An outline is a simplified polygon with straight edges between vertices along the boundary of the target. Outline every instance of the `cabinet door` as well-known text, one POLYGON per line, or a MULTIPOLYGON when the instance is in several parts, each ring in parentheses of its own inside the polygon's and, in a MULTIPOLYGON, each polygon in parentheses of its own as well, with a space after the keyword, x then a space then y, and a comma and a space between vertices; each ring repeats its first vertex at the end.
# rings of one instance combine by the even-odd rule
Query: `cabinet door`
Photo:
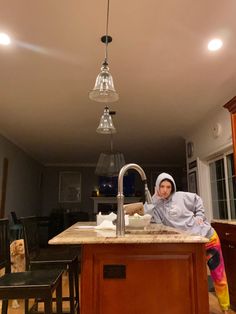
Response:
POLYGON ((216 223, 211 225, 213 226, 213 227, 216 231, 220 239, 220 240, 224 240, 236 243, 236 226, 228 224, 216 223))
POLYGON ((234 157, 234 162, 235 168, 234 166, 235 172, 236 175, 236 96, 234 96, 231 100, 226 103, 223 107, 227 108, 231 114, 231 118, 232 136, 233 143, 234 157))
POLYGON ((226 272, 229 288, 230 297, 231 305, 232 309, 236 310, 236 273, 235 269, 236 261, 236 247, 235 245, 231 243, 226 241, 222 241, 221 246, 222 244, 222 250, 224 258, 226 272))
POLYGON ((235 268, 236 262, 236 226, 225 223, 213 223, 212 225, 215 229, 218 234, 221 241, 222 251, 224 259, 227 278, 228 280, 230 298, 231 306, 233 310, 236 310, 236 272, 235 268))
POLYGON ((159 243, 155 244, 138 244, 88 245, 83 246, 82 262, 81 289, 81 314, 155 314, 159 313, 166 314, 208 314, 209 310, 207 284, 207 279, 205 257, 205 248, 204 244, 170 243, 159 243))

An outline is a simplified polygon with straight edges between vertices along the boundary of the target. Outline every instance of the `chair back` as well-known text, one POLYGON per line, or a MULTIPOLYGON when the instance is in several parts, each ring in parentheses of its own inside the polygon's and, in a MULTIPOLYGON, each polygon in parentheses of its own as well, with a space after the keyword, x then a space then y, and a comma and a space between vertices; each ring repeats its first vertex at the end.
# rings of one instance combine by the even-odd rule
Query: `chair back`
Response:
POLYGON ((0 269, 5 268, 5 273, 9 273, 11 271, 10 262, 10 250, 9 231, 9 223, 8 219, 0 219, 0 269))
POLYGON ((18 220, 16 213, 14 212, 16 211, 12 211, 10 212, 12 219, 13 223, 16 224, 20 224, 19 218, 18 220))
POLYGON ((20 219, 21 222, 23 226, 23 231, 25 248, 26 268, 27 269, 29 269, 30 265, 30 260, 38 255, 40 251, 39 240, 39 236, 38 221, 37 217, 33 216, 29 217, 25 217, 20 219))

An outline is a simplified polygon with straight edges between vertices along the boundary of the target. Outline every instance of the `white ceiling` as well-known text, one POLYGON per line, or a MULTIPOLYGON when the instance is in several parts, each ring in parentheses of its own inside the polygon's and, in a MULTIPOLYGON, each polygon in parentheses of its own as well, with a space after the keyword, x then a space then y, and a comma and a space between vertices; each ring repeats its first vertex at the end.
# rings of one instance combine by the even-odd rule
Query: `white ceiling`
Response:
MULTIPOLYGON (((113 41, 109 46, 109 66, 114 79, 115 87, 120 97, 119 101, 110 105, 110 109, 117 112, 114 122, 118 132, 114 137, 114 145, 117 150, 124 152, 127 162, 158 163, 179 163, 184 161, 184 138, 190 130, 212 112, 223 105, 236 94, 236 52, 236 1, 202 0, 138 0, 120 1, 110 0, 110 11, 109 34, 113 37, 113 41), (212 53, 207 50, 207 42, 214 37, 220 37, 225 44, 220 51, 212 53)), ((2 134, 22 148, 36 159, 44 163, 95 163, 100 152, 109 149, 109 140, 107 136, 97 134, 96 130, 104 105, 88 100, 88 91, 92 88, 104 57, 104 46, 100 41, 100 37, 105 34, 107 0, 52 0, 48 1, 36 0, 0 0, 0 32, 6 32, 13 38, 13 45, 5 47, 0 46, 0 130, 2 134)))

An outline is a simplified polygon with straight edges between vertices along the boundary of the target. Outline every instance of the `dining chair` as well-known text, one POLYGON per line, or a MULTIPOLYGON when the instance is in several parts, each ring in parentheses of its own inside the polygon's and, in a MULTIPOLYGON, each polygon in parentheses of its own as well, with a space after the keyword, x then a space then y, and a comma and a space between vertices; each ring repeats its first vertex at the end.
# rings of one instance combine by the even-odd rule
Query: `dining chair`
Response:
POLYGON ((52 314, 52 310, 53 292, 56 291, 57 314, 62 314, 62 279, 63 269, 53 269, 47 272, 43 270, 19 272, 20 273, 11 273, 10 254, 9 224, 8 219, 0 219, 0 269, 5 269, 5 274, 0 277, 0 300, 2 300, 2 314, 7 314, 8 310, 8 301, 12 299, 25 299, 25 314, 30 313, 28 305, 28 299, 32 298, 44 301, 44 313, 48 314, 52 314))
POLYGON ((68 276, 69 296, 63 296, 62 299, 64 301, 69 301, 71 314, 79 313, 79 259, 80 251, 78 247, 74 246, 56 245, 57 246, 49 245, 46 247, 40 247, 39 242, 38 221, 37 217, 28 217, 20 218, 23 226, 23 232, 25 247, 26 269, 28 270, 43 269, 54 268, 58 267, 62 268, 68 272, 68 276))
POLYGON ((11 226, 10 225, 10 230, 13 234, 14 232, 14 240, 22 238, 23 235, 22 228, 23 230, 22 225, 17 217, 16 213, 15 211, 11 211, 10 214, 11 214, 12 222, 13 222, 11 226))

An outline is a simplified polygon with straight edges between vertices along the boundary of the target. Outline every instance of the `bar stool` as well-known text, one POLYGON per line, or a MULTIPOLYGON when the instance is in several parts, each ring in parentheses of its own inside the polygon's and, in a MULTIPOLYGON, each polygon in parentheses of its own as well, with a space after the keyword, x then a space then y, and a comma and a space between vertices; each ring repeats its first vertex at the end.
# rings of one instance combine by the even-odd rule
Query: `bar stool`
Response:
POLYGON ((37 217, 26 217, 21 219, 23 227, 23 231, 25 246, 26 268, 30 270, 40 269, 44 268, 45 269, 58 267, 68 271, 69 297, 62 297, 62 301, 69 301, 70 305, 70 313, 72 314, 79 313, 79 285, 78 278, 79 274, 78 267, 78 258, 80 251, 77 247, 73 248, 66 246, 61 245, 59 246, 49 246, 41 248, 39 244, 38 220, 37 217))
POLYGON ((2 314, 7 314, 8 310, 8 300, 13 299, 25 299, 25 314, 29 313, 28 302, 28 298, 39 298, 43 300, 44 304, 44 312, 47 314, 52 314, 52 293, 56 290, 57 313, 62 314, 62 279, 63 269, 54 269, 47 272, 43 270, 21 272, 17 273, 11 273, 10 254, 9 227, 9 223, 8 219, 0 219, 0 269, 5 268, 5 274, 0 277, 0 300, 2 300, 2 314))

